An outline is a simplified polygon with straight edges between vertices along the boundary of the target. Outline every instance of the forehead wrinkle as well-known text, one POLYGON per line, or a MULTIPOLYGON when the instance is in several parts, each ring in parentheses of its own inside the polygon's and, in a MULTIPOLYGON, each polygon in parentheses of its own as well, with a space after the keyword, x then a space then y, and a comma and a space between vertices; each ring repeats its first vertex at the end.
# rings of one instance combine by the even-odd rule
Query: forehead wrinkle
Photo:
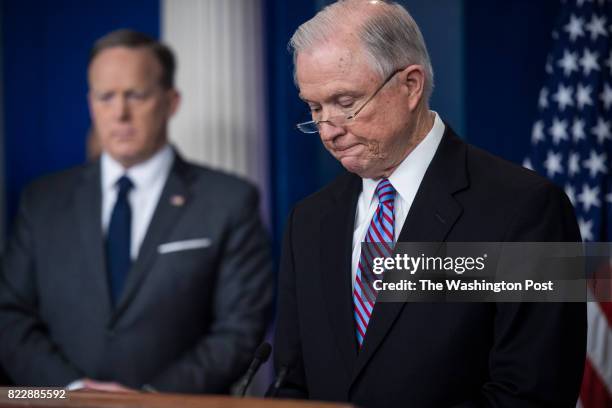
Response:
POLYGON ((349 70, 355 59, 352 52, 349 47, 342 47, 337 44, 327 42, 314 46, 303 53, 307 55, 312 59, 318 60, 318 68, 327 70, 332 69, 332 72, 337 69, 337 74, 340 75, 346 74, 349 70), (334 51, 337 55, 333 55, 334 51))
POLYGON ((369 67, 356 64, 356 59, 353 54, 347 51, 340 56, 326 63, 318 63, 314 54, 306 56, 309 60, 306 66, 301 66, 298 72, 299 95, 301 99, 307 102, 311 101, 324 102, 332 101, 342 96, 362 96, 368 89, 368 83, 374 83, 378 80, 375 72, 371 71, 369 67))
POLYGON ((359 63, 360 59, 358 54, 353 47, 348 44, 339 44, 336 42, 327 42, 314 46, 300 53, 297 58, 297 72, 298 82, 307 83, 311 80, 318 81, 325 83, 337 79, 344 79, 359 63))
MULTIPOLYGON (((358 69, 373 70, 371 62, 363 43, 358 34, 358 28, 353 27, 349 27, 342 23, 336 28, 334 38, 329 38, 311 45, 299 52, 296 59, 296 65, 300 55, 307 55, 313 58, 322 60, 331 59, 330 55, 334 56, 336 61, 329 61, 329 65, 335 64, 336 72, 342 75, 346 75, 351 68, 358 67, 358 69)), ((321 69, 321 61, 317 65, 317 69, 321 69)))
POLYGON ((332 40, 326 40, 311 46, 299 52, 296 58, 296 81, 301 99, 308 103, 322 103, 337 102, 338 98, 345 95, 360 97, 369 90, 371 84, 376 84, 379 80, 379 74, 372 68, 361 43, 355 32, 348 32, 339 26, 338 35, 332 40))

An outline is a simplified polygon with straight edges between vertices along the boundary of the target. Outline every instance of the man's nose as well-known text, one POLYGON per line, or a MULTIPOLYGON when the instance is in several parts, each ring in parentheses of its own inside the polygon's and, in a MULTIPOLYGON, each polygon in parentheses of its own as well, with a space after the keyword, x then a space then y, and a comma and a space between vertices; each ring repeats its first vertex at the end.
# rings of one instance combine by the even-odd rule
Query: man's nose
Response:
POLYGON ((115 118, 122 121, 128 119, 130 115, 129 103, 126 97, 117 98, 113 107, 113 111, 115 118))
POLYGON ((327 121, 323 121, 319 123, 319 133, 323 142, 332 142, 336 138, 346 133, 345 129, 341 126, 336 126, 331 122, 327 121))

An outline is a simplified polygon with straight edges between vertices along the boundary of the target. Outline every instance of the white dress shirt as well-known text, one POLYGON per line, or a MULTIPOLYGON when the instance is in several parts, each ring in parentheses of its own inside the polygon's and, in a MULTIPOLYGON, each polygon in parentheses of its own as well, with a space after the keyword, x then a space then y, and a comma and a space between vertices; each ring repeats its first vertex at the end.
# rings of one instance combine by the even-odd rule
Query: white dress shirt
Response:
MULTIPOLYGON (((438 114, 434 111, 435 117, 433 127, 424 138, 416 147, 400 164, 388 178, 390 182, 397 192, 394 203, 394 213, 395 217, 394 228, 394 240, 397 240, 425 173, 437 149, 445 130, 445 126, 438 114)), ((362 190, 358 199, 355 218, 352 253, 352 281, 354 286, 361 248, 361 244, 364 240, 372 218, 378 206, 378 199, 375 195, 376 188, 381 179, 364 179, 362 181, 362 190)))
POLYGON ((175 157, 174 152, 170 146, 166 145, 150 158, 143 162, 126 169, 105 152, 101 155, 102 212, 101 217, 102 227, 105 237, 107 232, 112 212, 116 202, 118 189, 116 183, 121 176, 126 175, 132 181, 133 186, 128 195, 131 208, 132 219, 131 224, 131 244, 130 253, 132 260, 136 259, 143 241, 152 217, 159 200, 175 157))

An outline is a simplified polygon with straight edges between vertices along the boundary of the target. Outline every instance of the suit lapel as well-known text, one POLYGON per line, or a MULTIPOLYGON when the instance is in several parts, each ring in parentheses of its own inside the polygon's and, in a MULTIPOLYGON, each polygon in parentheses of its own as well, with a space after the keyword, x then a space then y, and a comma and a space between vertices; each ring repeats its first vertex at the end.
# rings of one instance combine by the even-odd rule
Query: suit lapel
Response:
POLYGON ((134 297, 138 290, 142 286, 142 282, 152 268, 153 262, 157 255, 158 246, 169 236, 171 230, 189 203, 190 194, 189 187, 189 167, 177 153, 174 162, 152 218, 150 222, 138 256, 131 269, 126 279, 125 286, 118 301, 111 322, 112 326, 134 297))
POLYGON ((320 244, 321 279, 329 320, 340 351, 346 364, 347 374, 351 373, 357 352, 353 314, 351 265, 353 229, 356 204, 361 188, 361 181, 359 177, 348 173, 343 185, 337 189, 335 199, 329 211, 325 213, 321 219, 320 232, 321 239, 320 244))
POLYGON ((101 222, 101 190, 100 167, 99 162, 85 168, 80 182, 75 191, 74 203, 80 236, 80 240, 86 267, 83 271, 94 283, 96 294, 99 298, 94 300, 101 308, 105 316, 111 316, 111 307, 109 287, 106 269, 104 250, 104 241, 101 222))
MULTIPOLYGON (((435 155, 426 172, 398 238, 398 242, 441 242, 445 240, 448 234, 462 212, 462 208, 452 195, 467 187, 468 183, 466 172, 466 145, 455 136, 452 130, 447 124, 446 130, 435 155)), ((368 327, 365 339, 354 368, 353 377, 353 382, 372 357, 391 328, 402 310, 407 304, 403 302, 376 302, 368 327)))

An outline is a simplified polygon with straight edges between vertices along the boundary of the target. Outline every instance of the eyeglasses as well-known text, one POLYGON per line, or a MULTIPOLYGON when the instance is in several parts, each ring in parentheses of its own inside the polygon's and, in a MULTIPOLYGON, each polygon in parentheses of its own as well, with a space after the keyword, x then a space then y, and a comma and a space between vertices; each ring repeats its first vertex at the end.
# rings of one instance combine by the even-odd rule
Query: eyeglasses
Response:
POLYGON ((384 87, 397 73, 402 71, 404 67, 393 72, 375 91, 364 103, 351 114, 348 115, 344 114, 331 117, 325 120, 315 120, 299 123, 295 126, 302 132, 308 134, 318 133, 320 128, 320 124, 324 123, 328 123, 334 126, 342 127, 356 118, 356 117, 365 107, 384 87))

